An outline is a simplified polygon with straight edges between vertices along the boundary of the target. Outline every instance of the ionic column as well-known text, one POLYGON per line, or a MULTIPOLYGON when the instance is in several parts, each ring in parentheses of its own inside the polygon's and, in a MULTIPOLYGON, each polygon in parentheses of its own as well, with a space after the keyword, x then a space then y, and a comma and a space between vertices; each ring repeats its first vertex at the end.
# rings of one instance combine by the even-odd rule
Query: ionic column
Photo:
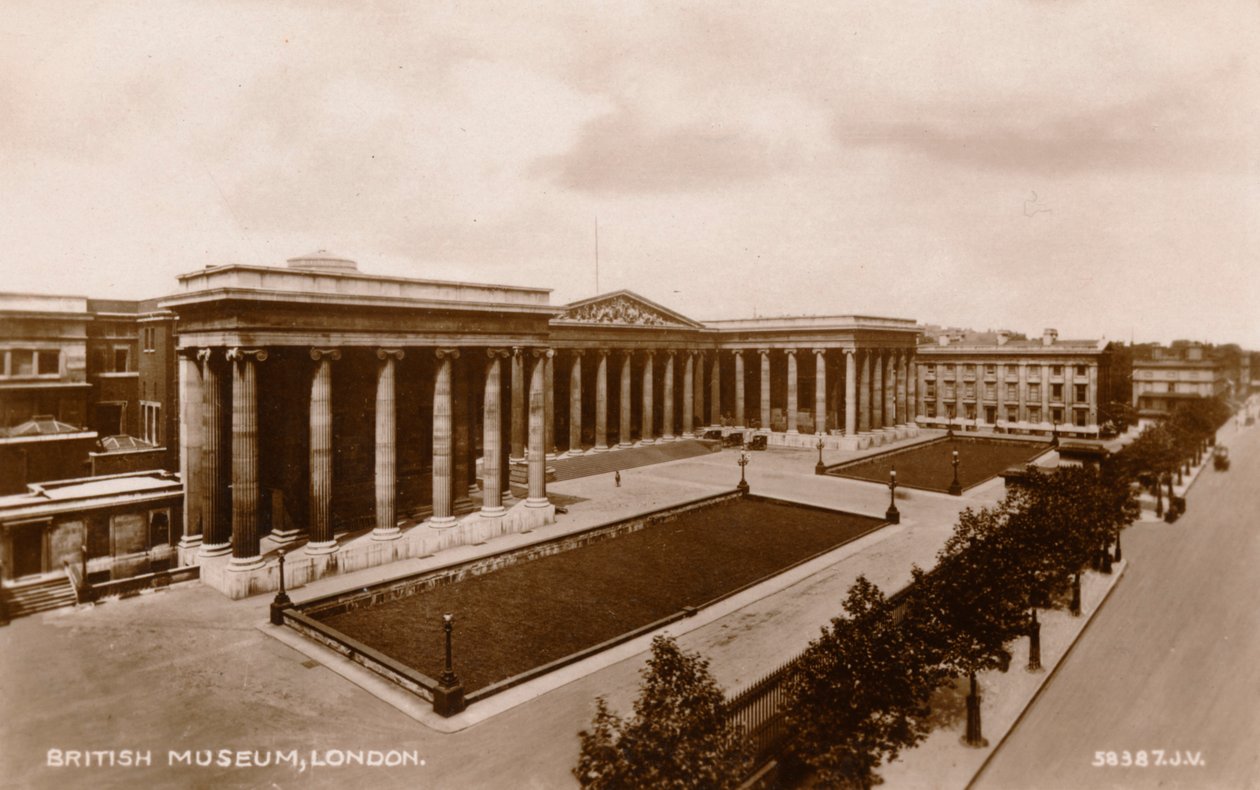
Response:
POLYGON ((997 420, 1007 420, 1005 398, 1005 377, 1006 367, 1004 363, 998 363, 996 366, 996 372, 997 380, 996 387, 997 409, 997 420))
POLYGON ((694 417, 696 422, 695 431, 697 435, 702 434, 705 410, 705 393, 704 382, 705 356, 703 352, 695 352, 694 400, 694 417))
POLYGON ((884 388, 884 427, 891 427, 899 422, 899 415, 897 411, 897 391, 898 383, 896 375, 896 351, 889 351, 886 356, 885 363, 884 388))
POLYGON ((504 513, 502 490, 502 430, 501 407, 502 403, 501 380, 501 360, 510 356, 507 350, 491 348, 487 350, 488 361, 486 366, 483 402, 483 503, 480 514, 489 517, 496 517, 504 513))
POLYGON ((859 420, 859 431, 864 432, 871 431, 870 397, 871 351, 863 351, 862 356, 862 363, 858 390, 859 402, 858 406, 859 420))
POLYGON ((632 353, 629 349, 622 352, 622 359, 620 375, 620 409, 619 440, 618 447, 625 448, 633 446, 631 431, 632 427, 631 378, 631 363, 632 353))
POLYGON ((595 434, 595 452, 604 452, 608 450, 607 428, 608 410, 607 381, 607 362, 609 354, 608 349, 597 349, 598 358, 596 378, 596 411, 595 434))
POLYGON ((1027 364, 1021 361, 1018 365, 1018 421, 1023 422, 1027 420, 1027 364))
POLYGON ((183 511, 183 527, 179 545, 182 550, 194 550, 202 545, 202 511, 199 506, 202 487, 200 476, 202 438, 200 421, 201 417, 195 406, 202 400, 202 376, 197 349, 187 348, 179 350, 179 402, 180 476, 186 496, 183 511))
POLYGON ((786 406, 787 428, 787 434, 798 434, 798 397, 797 393, 798 385, 798 375, 795 349, 787 349, 785 352, 787 356, 787 402, 786 406))
POLYGON ((771 431, 771 397, 770 350, 766 348, 757 350, 760 357, 760 426, 762 430, 771 431))
POLYGON ((740 428, 745 427, 745 370, 743 354, 742 350, 736 350, 732 352, 734 357, 735 393, 735 425, 740 428))
POLYGON ((312 348, 309 353, 311 358, 316 364, 311 381, 309 419, 309 537, 306 549, 307 554, 330 554, 337 550, 331 511, 331 501, 333 489, 333 447, 331 362, 340 359, 340 350, 312 348))
POLYGON ((884 411, 885 402, 884 387, 884 353, 880 351, 876 353, 872 366, 872 373, 873 377, 871 398, 872 430, 879 430, 885 426, 884 411))
POLYGON ((685 355, 683 389, 683 396, 682 433, 684 437, 694 437, 694 352, 686 351, 685 355))
POLYGON ((544 375, 547 361, 554 353, 551 349, 533 349, 532 353, 535 359, 530 384, 529 403, 528 497, 525 503, 526 507, 544 507, 549 505, 545 484, 546 465, 544 447, 544 438, 546 430, 545 391, 544 375))
POLYGON ((525 452, 525 438, 526 432, 525 407, 524 351, 519 347, 513 347, 512 352, 511 399, 511 427, 510 463, 524 462, 525 452))
POLYGON ((223 447, 223 400, 218 368, 214 362, 211 349, 207 348, 197 352, 203 367, 204 420, 203 431, 203 455, 200 479, 200 503, 203 509, 203 542, 198 554, 204 557, 220 556, 231 552, 231 531, 228 477, 228 456, 223 447))
POLYGON ((663 387, 663 432, 662 441, 669 442, 675 440, 674 427, 674 365, 675 353, 672 349, 666 352, 666 358, 663 387))
POLYGON ((435 372, 433 404, 432 490, 432 515, 429 521, 430 526, 440 528, 453 525, 456 521, 453 513, 454 431, 452 385, 452 361, 458 358, 460 352, 456 349, 435 349, 438 364, 435 372))
POLYGON ((845 436, 854 436, 857 431, 857 382, 856 349, 844 349, 845 363, 845 436))
POLYGON ((554 390, 554 353, 544 358, 544 412, 546 416, 545 447, 546 458, 552 460, 556 459, 557 451, 555 438, 557 421, 555 419, 554 390))
POLYGON ((569 444, 568 456, 574 456, 583 454, 582 441, 582 376, 581 359, 584 351, 576 349, 571 351, 572 357, 569 388, 570 397, 569 444))
POLYGON ((372 534, 372 540, 392 540, 400 537, 401 532, 397 524, 396 505, 396 395, 395 372, 396 360, 401 359, 404 353, 401 349, 378 348, 376 354, 381 363, 378 372, 376 395, 375 428, 375 524, 372 534))
POLYGON ((817 348, 813 350, 816 360, 815 389, 815 432, 827 432, 826 419, 827 415, 826 402, 827 371, 826 366, 826 350, 822 348, 817 348))
POLYGON ((897 424, 906 424, 910 422, 907 396, 909 391, 907 375, 907 355, 905 351, 899 351, 896 358, 896 393, 896 410, 897 424))
POLYGON ((721 381, 720 352, 714 351, 711 369, 710 392, 710 424, 714 426, 721 426, 721 408, 720 389, 721 381))
POLYGON ((232 348, 226 354, 233 367, 232 457, 232 558, 228 569, 236 571, 248 571, 263 567, 258 530, 258 514, 260 503, 260 494, 258 472, 258 413, 255 363, 267 360, 267 351, 232 348))
POLYGON ((654 351, 646 350, 642 378, 642 392, 641 437, 640 444, 649 445, 654 443, 654 381, 653 377, 654 357, 654 351))

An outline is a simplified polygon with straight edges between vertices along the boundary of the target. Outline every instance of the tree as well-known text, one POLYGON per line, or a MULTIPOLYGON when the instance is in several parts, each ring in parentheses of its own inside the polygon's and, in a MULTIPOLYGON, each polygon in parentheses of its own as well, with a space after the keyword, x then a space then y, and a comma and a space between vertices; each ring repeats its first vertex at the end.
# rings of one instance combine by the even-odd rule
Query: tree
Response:
POLYGON ((919 743, 927 734, 928 701, 942 676, 923 654, 922 645, 898 625, 894 606, 866 577, 859 577, 849 591, 843 608, 847 616, 834 618, 789 670, 784 682, 787 724, 794 737, 790 747, 795 756, 815 770, 818 785, 828 787, 870 788, 877 780, 873 772, 882 762, 894 759, 901 750, 919 743))
POLYGON ((591 729, 579 733, 581 744, 579 763, 572 771, 584 788, 726 788, 738 786, 747 764, 743 734, 727 720, 724 695, 710 674, 707 661, 697 653, 683 651, 671 636, 654 637, 641 691, 634 705, 635 717, 626 720, 609 710, 603 697, 597 699, 597 708, 591 729))

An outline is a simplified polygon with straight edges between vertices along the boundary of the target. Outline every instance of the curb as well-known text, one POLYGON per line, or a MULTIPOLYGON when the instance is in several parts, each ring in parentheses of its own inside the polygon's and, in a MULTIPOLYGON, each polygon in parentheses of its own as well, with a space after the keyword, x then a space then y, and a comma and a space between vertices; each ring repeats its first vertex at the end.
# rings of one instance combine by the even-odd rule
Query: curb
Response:
POLYGON ((1010 736, 1018 727, 1044 691, 1052 682, 1060 669, 1068 660, 1074 649, 1105 605, 1128 569, 1128 562, 1126 561, 1104 596, 1058 661, 998 742, 991 750, 975 773, 965 786, 963 790, 970 790, 986 769, 1010 736))

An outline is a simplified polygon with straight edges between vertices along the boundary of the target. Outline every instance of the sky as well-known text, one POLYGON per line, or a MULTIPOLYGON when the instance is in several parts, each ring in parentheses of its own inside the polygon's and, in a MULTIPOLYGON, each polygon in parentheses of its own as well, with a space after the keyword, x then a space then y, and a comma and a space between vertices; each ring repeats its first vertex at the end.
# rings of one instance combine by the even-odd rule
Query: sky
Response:
POLYGON ((1260 3, 1240 2, 989 0, 647 3, 459 2, 10 2, 0 41, 0 290, 141 299, 174 292, 177 274, 228 262, 269 265, 321 248, 354 259, 366 273, 547 287, 556 305, 625 287, 698 320, 758 315, 881 314, 976 329, 1059 330, 1062 337, 1166 342, 1177 337, 1260 347, 1260 3))

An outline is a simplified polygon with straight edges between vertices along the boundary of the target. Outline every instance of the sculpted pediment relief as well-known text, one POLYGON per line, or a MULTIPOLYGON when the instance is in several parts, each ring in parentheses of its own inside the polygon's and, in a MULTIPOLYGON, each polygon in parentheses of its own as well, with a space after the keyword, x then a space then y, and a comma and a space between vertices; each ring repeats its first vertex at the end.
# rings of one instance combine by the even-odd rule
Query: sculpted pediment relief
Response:
POLYGON ((684 328, 697 326, 695 323, 627 294, 617 294, 612 296, 575 304, 556 320, 586 323, 638 326, 668 326, 684 328))

